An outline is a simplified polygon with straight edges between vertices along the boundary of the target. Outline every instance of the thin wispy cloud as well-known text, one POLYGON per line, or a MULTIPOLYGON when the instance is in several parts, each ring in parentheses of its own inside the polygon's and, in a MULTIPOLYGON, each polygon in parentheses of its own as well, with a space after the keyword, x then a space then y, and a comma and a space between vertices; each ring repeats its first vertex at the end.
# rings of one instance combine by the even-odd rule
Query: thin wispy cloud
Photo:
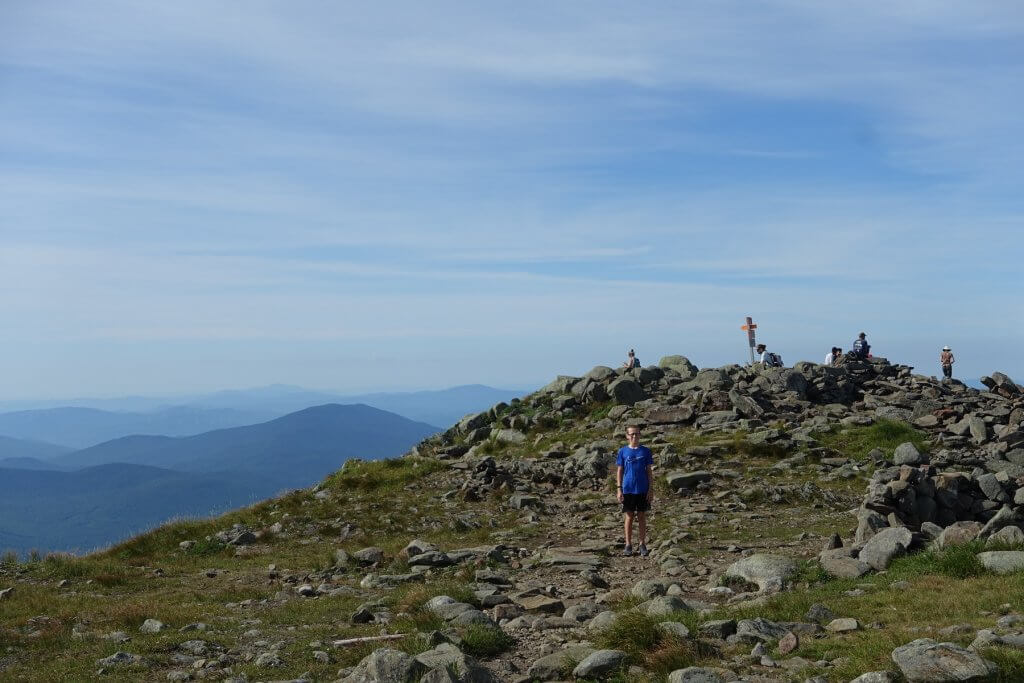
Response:
POLYGON ((219 4, 191 1, 154 5, 114 1, 12 4, 0 9, 0 302, 11 395, 105 393, 89 363, 105 367, 113 388, 160 392, 282 381, 341 389, 440 386, 468 381, 540 382, 646 345, 643 357, 683 351, 703 365, 743 359, 728 349, 738 320, 751 313, 787 359, 814 358, 863 327, 877 346, 924 368, 939 344, 957 343, 961 368, 972 374, 1019 367, 1016 279, 1023 253, 1019 160, 1024 154, 1019 87, 1024 75, 1024 14, 1008 4, 863 3, 851 8, 807 1, 654 3, 642 7, 528 2, 509 7, 409 2, 356 10, 332 2, 219 4), (389 365, 339 363, 339 357, 390 358, 389 365), (159 366, 138 374, 139 359, 159 356, 159 366), (461 360, 454 369, 432 361, 456 353, 461 360))

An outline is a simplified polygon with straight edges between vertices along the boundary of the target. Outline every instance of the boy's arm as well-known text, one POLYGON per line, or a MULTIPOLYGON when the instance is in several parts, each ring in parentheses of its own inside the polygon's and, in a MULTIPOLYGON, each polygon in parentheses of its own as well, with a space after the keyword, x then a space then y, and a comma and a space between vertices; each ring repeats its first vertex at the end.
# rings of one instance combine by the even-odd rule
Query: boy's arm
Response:
POLYGON ((616 470, 617 490, 617 499, 621 502, 623 499, 622 485, 623 475, 624 470, 622 465, 618 465, 616 470))
POLYGON ((653 465, 648 463, 647 468, 647 475, 648 485, 647 500, 652 502, 654 495, 654 488, 653 465))

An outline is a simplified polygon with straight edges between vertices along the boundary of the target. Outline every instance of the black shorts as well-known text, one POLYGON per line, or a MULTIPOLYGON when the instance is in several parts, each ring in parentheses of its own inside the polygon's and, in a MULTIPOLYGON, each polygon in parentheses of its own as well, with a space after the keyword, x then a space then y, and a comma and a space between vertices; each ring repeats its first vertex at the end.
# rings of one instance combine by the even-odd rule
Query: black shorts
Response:
POLYGON ((638 494, 623 493, 623 500, 622 504, 623 512, 646 512, 651 507, 646 493, 638 494))

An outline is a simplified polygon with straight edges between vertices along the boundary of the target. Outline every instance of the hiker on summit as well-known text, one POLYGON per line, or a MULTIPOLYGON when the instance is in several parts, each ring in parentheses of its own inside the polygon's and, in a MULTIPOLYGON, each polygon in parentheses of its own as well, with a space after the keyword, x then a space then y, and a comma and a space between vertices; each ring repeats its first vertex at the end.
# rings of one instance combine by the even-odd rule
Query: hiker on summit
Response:
POLYGON ((759 355, 757 363, 759 363, 764 367, 782 367, 783 363, 781 355, 773 352, 767 352, 765 344, 762 343, 757 345, 756 350, 759 355))
POLYGON ((834 346, 826 355, 823 364, 829 366, 834 366, 838 364, 838 362, 842 355, 841 348, 834 346))
POLYGON ((943 347, 940 357, 940 364, 942 368, 944 378, 948 379, 952 379, 952 364, 956 361, 948 345, 943 347))
POLYGON ((623 552, 625 556, 633 555, 633 541, 632 527, 635 516, 638 522, 638 553, 645 558, 649 553, 646 543, 647 512, 653 499, 653 457, 650 449, 639 444, 640 428, 634 424, 626 427, 627 445, 619 449, 617 456, 617 499, 622 505, 624 516, 624 528, 625 544, 623 552))
POLYGON ((853 343, 852 352, 859 360, 867 360, 870 356, 870 345, 866 339, 866 335, 864 332, 860 332, 857 339, 853 343))
POLYGON ((623 369, 629 370, 641 367, 640 366, 640 363, 633 349, 630 349, 628 353, 628 358, 623 364, 623 369))

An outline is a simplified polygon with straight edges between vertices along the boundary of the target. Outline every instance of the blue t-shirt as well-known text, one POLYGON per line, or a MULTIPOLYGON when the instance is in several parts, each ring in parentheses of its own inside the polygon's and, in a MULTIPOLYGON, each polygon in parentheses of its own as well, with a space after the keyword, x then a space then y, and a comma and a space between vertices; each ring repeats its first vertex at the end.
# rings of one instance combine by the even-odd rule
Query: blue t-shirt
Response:
POLYGON ((649 489, 649 483, 647 475, 647 467, 653 465, 652 451, 643 445, 635 449, 624 445, 618 452, 617 459, 617 466, 623 467, 622 490, 624 494, 646 494, 649 489))

